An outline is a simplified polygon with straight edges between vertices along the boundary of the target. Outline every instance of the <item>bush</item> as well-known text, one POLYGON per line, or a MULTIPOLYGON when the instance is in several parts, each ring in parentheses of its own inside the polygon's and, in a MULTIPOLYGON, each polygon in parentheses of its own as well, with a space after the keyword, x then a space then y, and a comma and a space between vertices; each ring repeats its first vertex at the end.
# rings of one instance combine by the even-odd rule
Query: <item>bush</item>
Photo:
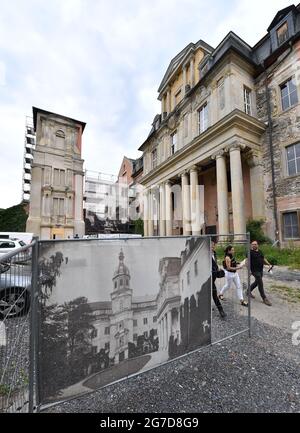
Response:
POLYGON ((256 240, 260 243, 271 243, 270 239, 265 236, 264 232, 262 227, 264 223, 264 220, 255 220, 249 219, 246 226, 246 231, 250 233, 250 239, 251 241, 256 240))
POLYGON ((144 233, 144 223, 142 219, 140 218, 134 221, 134 234, 141 234, 143 237, 144 233))

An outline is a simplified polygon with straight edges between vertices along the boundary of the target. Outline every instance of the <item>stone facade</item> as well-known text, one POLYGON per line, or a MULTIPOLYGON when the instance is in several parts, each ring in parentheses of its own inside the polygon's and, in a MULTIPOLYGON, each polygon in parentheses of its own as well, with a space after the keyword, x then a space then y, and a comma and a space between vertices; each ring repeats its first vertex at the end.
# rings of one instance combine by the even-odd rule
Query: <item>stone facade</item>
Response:
POLYGON ((76 234, 81 238, 84 234, 83 207, 83 161, 81 157, 81 141, 85 123, 33 107, 34 127, 36 134, 36 145, 33 155, 31 189, 29 212, 26 230, 33 233, 43 239, 54 239, 73 238, 76 234))
POLYGON ((145 189, 145 234, 151 236, 155 234, 163 235, 213 233, 225 234, 230 233, 239 234, 246 232, 246 222, 250 219, 264 219, 266 234, 273 240, 298 243, 300 239, 300 205, 299 170, 291 177, 287 171, 287 147, 299 142, 299 105, 300 91, 298 78, 300 14, 300 8, 291 6, 278 12, 272 22, 267 35, 252 48, 231 31, 215 49, 201 41, 195 44, 190 44, 172 60, 158 90, 163 112, 155 116, 149 136, 140 147, 144 160, 144 173, 141 181, 145 189), (297 97, 293 94, 292 107, 282 107, 282 99, 287 91, 283 84, 295 77, 297 97), (293 213, 293 231, 288 227, 284 213, 291 211, 298 214, 298 227, 293 213), (265 82, 267 76, 272 118, 269 122, 265 82), (270 130, 273 141, 271 155, 269 142, 270 130), (287 22, 288 33, 282 36, 282 28, 286 28, 287 22), (271 174, 274 165, 274 182, 271 174), (197 73, 190 73, 196 69, 197 73))

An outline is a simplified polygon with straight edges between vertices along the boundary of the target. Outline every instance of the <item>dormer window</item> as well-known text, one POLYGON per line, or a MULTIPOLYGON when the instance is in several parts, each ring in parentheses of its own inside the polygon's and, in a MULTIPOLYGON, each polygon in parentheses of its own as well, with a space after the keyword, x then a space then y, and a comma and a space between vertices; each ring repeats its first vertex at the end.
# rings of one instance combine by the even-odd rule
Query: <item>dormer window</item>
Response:
POLYGON ((288 28, 288 24, 289 23, 285 22, 277 29, 277 38, 278 46, 282 45, 284 42, 288 40, 289 36, 288 28))

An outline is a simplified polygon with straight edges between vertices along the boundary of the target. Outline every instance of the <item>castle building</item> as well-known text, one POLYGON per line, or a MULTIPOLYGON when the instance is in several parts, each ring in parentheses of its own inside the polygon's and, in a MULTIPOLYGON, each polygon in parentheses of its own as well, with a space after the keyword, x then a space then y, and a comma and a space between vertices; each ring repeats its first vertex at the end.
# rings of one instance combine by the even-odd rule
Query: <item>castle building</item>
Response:
POLYGON ((202 240, 188 239, 180 257, 165 257, 160 260, 158 270, 160 278, 160 283, 156 294, 144 296, 133 296, 133 290, 131 286, 131 274, 125 263, 125 258, 122 249, 119 254, 119 262, 112 278, 112 289, 109 301, 89 303, 89 306, 95 317, 94 324, 95 330, 92 335, 92 342, 94 354, 105 352, 110 363, 117 364, 129 358, 150 352, 157 351, 164 352, 163 359, 167 359, 181 346, 181 351, 192 345, 196 347, 210 342, 210 269, 209 256, 208 263, 203 263, 206 255, 201 255, 202 271, 197 259, 204 245, 202 240))
POLYGON ((83 161, 81 157, 82 136, 86 123, 54 113, 33 107, 33 122, 35 138, 35 147, 32 151, 33 155, 31 166, 31 178, 29 216, 27 222, 26 231, 31 232, 43 239, 62 239, 73 238, 76 234, 81 238, 84 234, 83 205, 83 161))
POLYGON ((198 235, 202 233, 239 234, 246 232, 246 223, 248 219, 263 220, 266 234, 273 240, 283 244, 300 244, 300 111, 299 107, 300 27, 300 6, 291 5, 277 13, 267 30, 266 34, 253 48, 233 32, 229 32, 215 49, 202 40, 188 45, 172 59, 159 87, 158 98, 161 102, 161 113, 155 116, 149 135, 139 148, 143 153, 143 175, 141 182, 145 188, 144 223, 145 235, 198 235))

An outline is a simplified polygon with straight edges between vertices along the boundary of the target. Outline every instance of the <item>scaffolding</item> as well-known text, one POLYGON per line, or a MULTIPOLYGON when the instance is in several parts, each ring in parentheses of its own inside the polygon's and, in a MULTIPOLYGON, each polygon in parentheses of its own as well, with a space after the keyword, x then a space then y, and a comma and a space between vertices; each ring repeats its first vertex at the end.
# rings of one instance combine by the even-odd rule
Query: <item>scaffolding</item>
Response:
POLYGON ((36 144, 36 138, 33 121, 33 117, 26 116, 25 123, 24 151, 23 171, 22 184, 22 201, 29 204, 30 197, 31 183, 31 179, 33 156, 33 152, 35 148, 36 144))

